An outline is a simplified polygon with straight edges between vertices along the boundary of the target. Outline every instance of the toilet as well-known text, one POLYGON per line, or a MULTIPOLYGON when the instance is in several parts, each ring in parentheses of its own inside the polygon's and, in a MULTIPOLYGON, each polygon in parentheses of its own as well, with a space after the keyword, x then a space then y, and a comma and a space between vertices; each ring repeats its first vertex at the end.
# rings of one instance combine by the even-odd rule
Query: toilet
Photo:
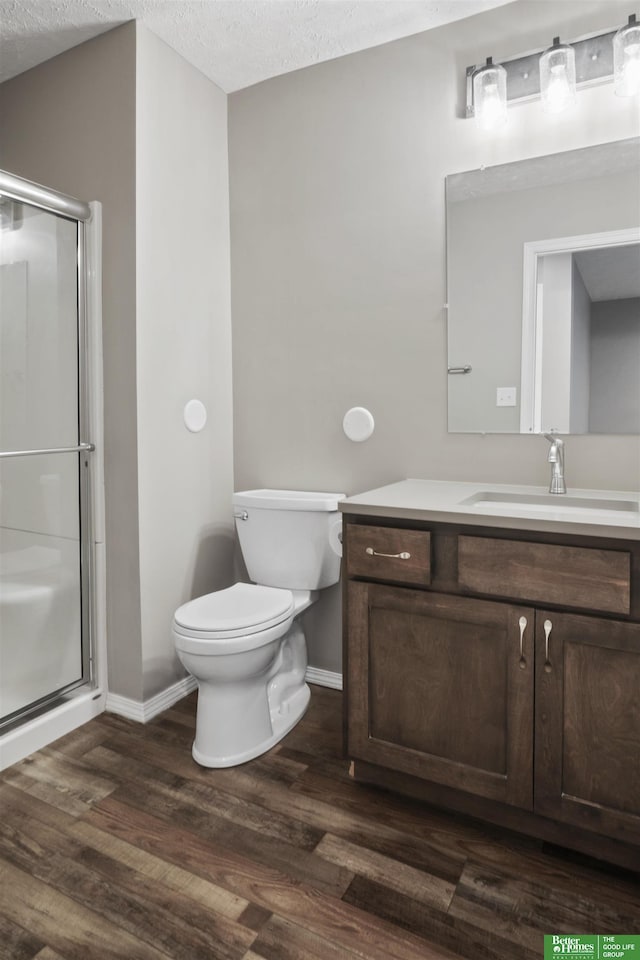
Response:
POLYGON ((307 664, 306 643, 298 618, 317 599, 319 591, 340 580, 341 526, 338 504, 344 494, 262 489, 234 493, 232 501, 241 551, 252 583, 240 583, 193 600, 179 607, 174 616, 173 635, 178 658, 198 684, 196 731, 192 754, 198 764, 212 768, 238 765, 264 753, 285 736, 303 716, 311 697, 305 678, 307 664))

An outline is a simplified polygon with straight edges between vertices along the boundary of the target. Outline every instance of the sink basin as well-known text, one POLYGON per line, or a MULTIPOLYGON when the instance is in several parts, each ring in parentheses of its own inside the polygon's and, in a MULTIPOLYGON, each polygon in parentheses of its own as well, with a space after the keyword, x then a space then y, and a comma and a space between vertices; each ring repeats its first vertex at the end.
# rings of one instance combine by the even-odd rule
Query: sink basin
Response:
POLYGON ((480 491, 472 496, 460 501, 461 505, 472 507, 479 512, 495 514, 512 514, 523 511, 530 515, 551 515, 568 519, 612 519, 619 518, 620 522, 632 519, 640 520, 640 503, 634 500, 608 499, 549 494, 524 494, 490 491, 480 491))

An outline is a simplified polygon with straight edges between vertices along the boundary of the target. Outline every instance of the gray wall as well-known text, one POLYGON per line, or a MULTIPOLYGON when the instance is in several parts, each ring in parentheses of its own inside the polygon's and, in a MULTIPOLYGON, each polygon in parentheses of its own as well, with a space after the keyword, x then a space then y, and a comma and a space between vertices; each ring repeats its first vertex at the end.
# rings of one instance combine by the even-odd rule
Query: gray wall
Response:
POLYGON ((591 356, 590 431, 619 431, 640 432, 640 298, 595 302, 591 308, 591 356))
MULTIPOLYGON (((489 137, 461 117, 465 67, 492 54, 497 60, 547 46, 553 35, 576 37, 627 21, 628 9, 618 1, 591 3, 520 2, 445 27, 265 82, 230 96, 230 140, 235 449, 235 487, 266 485, 358 492, 405 477, 546 483, 546 443, 532 436, 447 435, 445 212, 444 182, 446 174, 638 135, 637 105, 614 96, 610 84, 580 92, 576 112, 556 119, 543 116, 539 102, 512 107, 507 127, 489 137), (340 429, 344 412, 355 403, 370 408, 377 422, 374 437, 362 444, 349 443, 340 429)), ((637 488, 640 462, 638 437, 574 437, 568 441, 567 476, 569 486, 637 488)), ((340 623, 334 591, 320 601, 309 632, 310 662, 325 669, 340 670, 340 623)))
POLYGON ((140 571, 144 700, 149 698, 185 674, 176 656, 170 628, 175 609, 186 600, 232 583, 234 531, 231 502, 233 486, 227 117, 227 99, 224 93, 152 33, 139 25, 137 32, 137 413, 140 442, 138 452, 140 571), (193 398, 201 399, 208 412, 207 426, 199 433, 188 432, 183 421, 183 405, 193 398))
POLYGON ((107 616, 109 675, 110 688, 125 696, 140 699, 142 692, 142 671, 139 576, 136 399, 136 336, 135 332, 136 286, 135 206, 135 25, 131 23, 102 35, 0 85, 0 168, 86 200, 100 200, 103 205, 103 320, 105 455, 105 503, 107 575, 107 616))

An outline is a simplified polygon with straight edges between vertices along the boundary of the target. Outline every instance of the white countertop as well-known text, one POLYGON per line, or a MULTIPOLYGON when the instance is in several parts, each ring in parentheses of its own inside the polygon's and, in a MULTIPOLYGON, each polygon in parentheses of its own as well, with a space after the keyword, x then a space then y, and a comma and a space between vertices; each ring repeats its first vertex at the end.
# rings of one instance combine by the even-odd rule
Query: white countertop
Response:
POLYGON ((349 497, 339 503, 342 513, 376 517, 465 524, 636 540, 640 538, 640 494, 636 492, 568 489, 567 494, 550 495, 546 486, 533 486, 408 479, 349 497))

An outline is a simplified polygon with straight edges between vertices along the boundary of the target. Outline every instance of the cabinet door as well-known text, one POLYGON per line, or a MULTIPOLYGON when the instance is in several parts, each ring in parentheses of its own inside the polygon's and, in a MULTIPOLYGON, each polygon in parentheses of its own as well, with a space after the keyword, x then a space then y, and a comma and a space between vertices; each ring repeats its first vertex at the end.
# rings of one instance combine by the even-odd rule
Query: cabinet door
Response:
POLYGON ((348 755, 458 789, 525 808, 532 809, 533 673, 533 612, 530 608, 380 585, 350 582, 348 588, 348 755), (522 659, 520 650, 521 618, 522 622, 522 659))
POLYGON ((622 840, 640 842, 640 625, 597 618, 539 611, 536 616, 536 697, 535 812, 622 840))

